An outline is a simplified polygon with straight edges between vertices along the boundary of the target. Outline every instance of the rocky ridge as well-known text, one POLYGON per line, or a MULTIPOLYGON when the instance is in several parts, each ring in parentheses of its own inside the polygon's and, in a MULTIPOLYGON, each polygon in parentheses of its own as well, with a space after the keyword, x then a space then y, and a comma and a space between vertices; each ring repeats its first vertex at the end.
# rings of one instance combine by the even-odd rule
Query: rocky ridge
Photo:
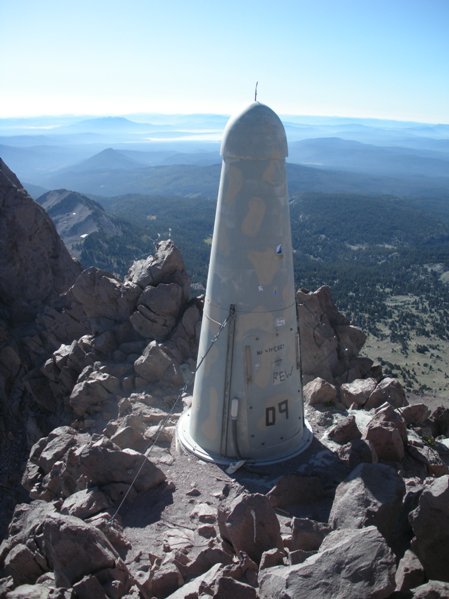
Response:
MULTIPOLYGON (((58 292, 34 307, 20 326, 8 314, 1 343, 2 406, 8 410, 21 391, 17 414, 23 421, 22 443, 32 444, 22 481, 28 495, 17 505, 0 549, 0 596, 19 597, 292 597, 445 597, 449 591, 446 557, 449 546, 449 409, 442 407, 432 412, 423 404, 410 405, 398 382, 383 375, 380 367, 358 355, 366 337, 337 310, 326 286, 313 293, 303 290, 297 292, 307 417, 314 431, 314 442, 304 454, 277 467, 255 468, 247 464, 232 475, 179 450, 175 441, 175 426, 184 404, 188 405, 201 323, 202 299, 189 299, 189 283, 180 254, 171 241, 163 241, 151 257, 133 264, 124 280, 94 268, 74 273, 58 292)), ((18 431, 12 418, 3 418, 2 449, 6 454, 18 431)), ((1 482, 12 489, 14 478, 1 482)))

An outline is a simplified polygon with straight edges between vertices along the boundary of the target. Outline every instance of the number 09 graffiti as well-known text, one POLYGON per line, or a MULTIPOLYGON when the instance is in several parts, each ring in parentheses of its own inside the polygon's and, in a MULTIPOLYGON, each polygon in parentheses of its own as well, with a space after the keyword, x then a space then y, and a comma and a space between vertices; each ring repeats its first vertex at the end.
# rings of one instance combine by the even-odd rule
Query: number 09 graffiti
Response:
POLYGON ((274 426, 276 423, 277 416, 281 416, 281 415, 285 416, 285 419, 289 419, 288 400, 283 400, 276 405, 278 406, 271 406, 266 408, 266 415, 265 413, 266 419, 265 424, 268 428, 268 426, 274 426))

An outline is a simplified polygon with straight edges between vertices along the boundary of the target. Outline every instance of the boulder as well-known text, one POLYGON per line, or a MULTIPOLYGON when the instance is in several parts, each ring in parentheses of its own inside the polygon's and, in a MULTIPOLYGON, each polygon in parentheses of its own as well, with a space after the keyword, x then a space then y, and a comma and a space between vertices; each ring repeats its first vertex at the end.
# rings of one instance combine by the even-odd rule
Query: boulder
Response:
POLYGON ((404 419, 407 425, 420 425, 424 423, 427 419, 430 413, 430 410, 428 406, 422 403, 416 404, 410 404, 400 408, 399 411, 404 419))
POLYGON ((390 462, 399 462, 404 458, 405 452, 405 445, 407 442, 407 434, 405 422, 401 415, 387 402, 375 410, 375 414, 368 424, 365 437, 373 445, 379 460, 390 462))
POLYGON ((131 266, 126 277, 126 281, 138 286, 142 289, 150 285, 155 286, 162 283, 178 282, 183 287, 185 299, 188 300, 189 290, 189 281, 185 271, 184 262, 181 253, 176 247, 172 240, 163 240, 158 243, 154 255, 142 260, 135 261, 131 266))
POLYGON ((394 532, 395 525, 401 509, 403 497, 405 493, 405 486, 403 480, 391 466, 380 464, 360 464, 350 474, 347 479, 338 485, 329 518, 329 524, 334 528, 358 528, 374 525, 389 542, 394 532))
POLYGON ((98 489, 93 488, 78 491, 66 498, 59 511, 63 514, 72 515, 84 520, 108 509, 111 507, 111 503, 105 494, 98 489))
POLYGON ((101 372, 87 367, 90 371, 82 372, 70 395, 69 403, 76 415, 79 416, 101 412, 106 404, 114 400, 115 396, 120 390, 120 383, 119 379, 106 372, 101 372))
POLYGON ((303 391, 304 401, 310 405, 328 404, 335 404, 337 397, 336 387, 319 376, 305 385, 303 391))
POLYGON ((332 427, 328 431, 328 437, 335 442, 340 444, 344 444, 354 440, 361 438, 361 433, 357 426, 355 418, 352 414, 346 417, 341 419, 332 427))
POLYGON ((409 518, 415 537, 412 543, 412 549, 423 565, 428 578, 449 582, 449 571, 447 557, 449 553, 449 475, 444 475, 434 480, 420 495, 418 507, 410 513, 409 518))
POLYGON ((268 498, 261 494, 249 494, 237 497, 229 503, 220 504, 218 510, 218 521, 221 537, 231 545, 235 553, 243 551, 254 561, 259 562, 264 551, 274 548, 283 548, 279 522, 268 498))
POLYGON ((112 274, 94 267, 91 267, 84 270, 77 278, 71 290, 73 297, 81 304, 86 315, 90 319, 107 319, 113 322, 120 322, 128 319, 137 297, 136 296, 141 290, 131 285, 125 285, 116 278, 112 274))
POLYGON ((298 308, 303 378, 306 383, 317 377, 320 377, 332 383, 344 374, 349 372, 352 362, 357 355, 366 340, 366 335, 358 328, 350 325, 349 321, 338 311, 332 299, 329 287, 323 286, 313 293, 306 290, 297 291, 296 298, 298 308))
POLYGON ((130 321, 135 330, 143 337, 160 340, 165 339, 173 329, 184 301, 183 289, 178 285, 174 283, 160 283, 157 287, 151 286, 147 286, 141 294, 137 303, 137 309, 130 317, 130 321))
POLYGON ((414 589, 413 594, 413 599, 447 599, 449 596, 449 583, 443 582, 436 580, 430 580, 430 581, 414 589))
POLYGON ((43 532, 42 545, 44 553, 50 567, 54 572, 56 585, 69 588, 88 574, 94 574, 104 588, 108 576, 107 571, 116 577, 117 582, 121 582, 125 592, 130 586, 130 575, 125 565, 101 531, 77 518, 70 516, 58 514, 47 516, 43 523, 43 532))
POLYGON ((308 518, 292 518, 292 536, 291 545, 288 549, 293 550, 317 551, 325 538, 332 530, 331 526, 325 523, 315 521, 308 518))
POLYGON ((442 406, 438 406, 432 413, 430 417, 432 428, 433 435, 436 437, 439 436, 449 437, 449 408, 442 406))
POLYGON ((362 439, 356 439, 343 445, 337 449, 337 457, 348 466, 351 471, 358 465, 362 463, 378 463, 378 458, 373 446, 370 442, 362 439))
POLYGON ((284 599, 296 599, 304 596, 310 599, 322 599, 326 597, 337 599, 386 599, 394 590, 395 558, 382 536, 373 525, 362 529, 354 530, 344 529, 332 532, 324 539, 319 552, 309 557, 301 564, 289 566, 280 566, 264 570, 259 577, 259 598, 270 599, 277 597, 284 599))
POLYGON ((426 577, 422 564, 414 553, 410 550, 406 550, 402 558, 400 559, 395 577, 396 587, 396 592, 405 592, 425 583, 426 577))
POLYGON ((378 383, 365 404, 364 409, 368 410, 379 407, 386 402, 397 408, 402 407, 407 405, 407 402, 404 390, 398 380, 390 377, 386 377, 378 383))
POLYGON ((134 367, 135 373, 149 383, 158 381, 173 385, 178 387, 183 381, 182 374, 178 365, 168 354, 165 350, 163 346, 155 341, 153 341, 148 344, 143 353, 134 363, 134 367))
POLYGON ((365 406, 368 399, 376 387, 376 380, 372 378, 366 379, 357 379, 349 383, 342 384, 340 388, 341 400, 344 405, 348 408, 352 406, 359 408, 365 406))

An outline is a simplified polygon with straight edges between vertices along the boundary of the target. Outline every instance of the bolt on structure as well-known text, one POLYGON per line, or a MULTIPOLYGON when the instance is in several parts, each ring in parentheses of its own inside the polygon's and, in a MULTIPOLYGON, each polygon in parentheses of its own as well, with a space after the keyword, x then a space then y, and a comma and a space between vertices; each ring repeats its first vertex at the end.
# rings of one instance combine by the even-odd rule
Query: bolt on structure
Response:
POLYGON ((300 365, 300 356, 285 159, 288 153, 285 130, 278 116, 268 107, 255 101, 238 116, 228 122, 224 134, 221 151, 223 160, 212 244, 198 357, 203 360, 196 374, 191 408, 181 417, 178 427, 178 438, 185 447, 203 459, 224 463, 242 459, 258 463, 272 463, 292 457, 306 448, 313 438, 304 418, 300 365))

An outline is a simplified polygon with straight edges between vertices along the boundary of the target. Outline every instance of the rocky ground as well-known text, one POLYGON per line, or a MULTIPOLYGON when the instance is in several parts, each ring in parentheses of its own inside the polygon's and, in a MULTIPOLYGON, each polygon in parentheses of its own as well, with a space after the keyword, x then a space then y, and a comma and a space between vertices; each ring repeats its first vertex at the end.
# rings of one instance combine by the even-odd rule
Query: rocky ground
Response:
MULTIPOLYGON (((48 269, 33 274, 34 296, 22 280, 22 300, 13 306, 5 294, 21 282, 20 264, 8 264, 11 286, 2 293, 0 353, 1 504, 6 536, 0 547, 0 596, 10 598, 97 598, 296 597, 328 598, 449 597, 447 557, 449 550, 449 408, 409 401, 397 380, 384 376, 379 365, 358 355, 366 339, 363 332, 350 324, 334 305, 328 288, 297 292, 306 412, 315 439, 306 451, 291 461, 262 469, 247 462, 233 473, 184 452, 176 443, 176 423, 191 393, 201 322, 202 300, 189 298, 189 283, 180 254, 171 241, 163 241, 149 258, 133 265, 124 281, 94 267, 81 273, 70 261, 66 273, 69 284, 66 293, 39 294, 39 289, 51 288, 48 269)), ((2 166, 0 181, 11 228, 17 204, 34 219, 34 209, 15 178, 2 166)), ((57 235, 44 219, 43 227, 50 236, 57 235)), ((52 265, 58 264, 58 251, 52 250, 52 265)), ((60 270, 54 267, 50 274, 58 279, 60 270)))

